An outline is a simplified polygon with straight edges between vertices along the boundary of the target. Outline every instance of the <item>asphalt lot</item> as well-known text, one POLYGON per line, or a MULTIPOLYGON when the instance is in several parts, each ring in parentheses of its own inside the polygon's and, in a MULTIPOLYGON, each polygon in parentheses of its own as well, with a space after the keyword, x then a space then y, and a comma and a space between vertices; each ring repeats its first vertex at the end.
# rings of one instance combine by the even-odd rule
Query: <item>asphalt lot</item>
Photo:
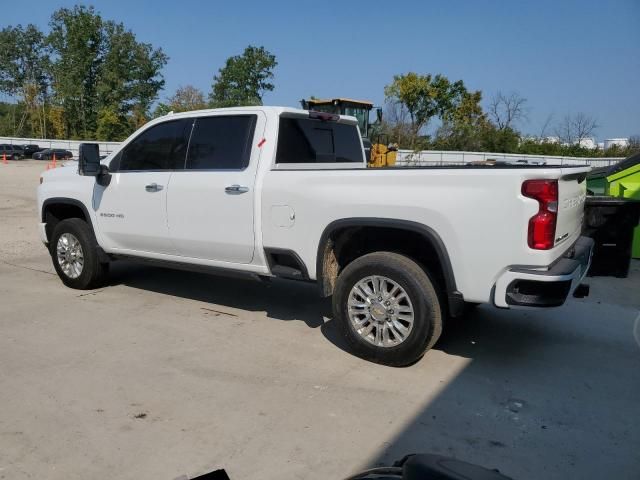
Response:
POLYGON ((442 341, 417 364, 399 370, 368 363, 347 354, 334 333, 328 303, 319 299, 313 286, 291 282, 264 283, 120 263, 114 265, 111 286, 87 293, 64 288, 36 234, 35 187, 46 162, 22 161, 0 166, 0 479, 174 479, 182 475, 193 477, 223 466, 232 479, 338 479, 364 467, 390 462, 412 452, 436 452, 497 469, 516 479, 640 479, 640 347, 633 334, 640 338, 640 262, 635 261, 630 279, 591 278, 591 297, 546 311, 502 311, 482 306, 467 319, 455 323, 442 341))

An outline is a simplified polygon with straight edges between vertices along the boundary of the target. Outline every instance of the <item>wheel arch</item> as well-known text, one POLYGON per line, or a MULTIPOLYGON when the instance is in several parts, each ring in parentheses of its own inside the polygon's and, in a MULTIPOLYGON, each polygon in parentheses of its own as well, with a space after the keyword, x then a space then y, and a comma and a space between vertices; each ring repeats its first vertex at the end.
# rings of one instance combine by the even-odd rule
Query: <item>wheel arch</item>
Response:
MULTIPOLYGON (((458 316, 464 308, 464 300, 462 294, 457 290, 454 272, 446 246, 436 231, 430 227, 416 222, 406 220, 369 217, 356 217, 336 220, 325 227, 318 245, 316 260, 316 277, 322 296, 330 296, 333 292, 337 275, 347 264, 340 265, 335 250, 340 248, 340 235, 370 229, 377 232, 383 231, 389 234, 396 235, 410 232, 415 239, 420 239, 435 255, 435 260, 440 271, 443 289, 446 294, 448 310, 451 316, 458 316)), ((390 251, 403 251, 396 244, 390 251)))
POLYGON ((92 220, 87 208, 82 202, 76 199, 64 197, 53 197, 46 199, 43 203, 41 213, 41 221, 46 224, 47 239, 49 240, 55 226, 59 221, 71 218, 79 218, 85 221, 93 231, 92 220))

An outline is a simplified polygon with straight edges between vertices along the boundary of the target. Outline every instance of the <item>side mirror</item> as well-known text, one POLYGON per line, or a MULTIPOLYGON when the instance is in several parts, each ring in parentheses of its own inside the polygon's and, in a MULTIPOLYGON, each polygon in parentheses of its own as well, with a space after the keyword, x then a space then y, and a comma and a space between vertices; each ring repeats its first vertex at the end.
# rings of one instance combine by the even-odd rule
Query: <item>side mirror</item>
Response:
POLYGON ((378 123, 382 122, 383 115, 383 111, 382 108, 376 108, 376 115, 377 121, 378 123))
POLYGON ((79 174, 86 176, 96 176, 101 173, 100 170, 101 163, 100 165, 99 145, 92 143, 82 143, 79 147, 79 174))

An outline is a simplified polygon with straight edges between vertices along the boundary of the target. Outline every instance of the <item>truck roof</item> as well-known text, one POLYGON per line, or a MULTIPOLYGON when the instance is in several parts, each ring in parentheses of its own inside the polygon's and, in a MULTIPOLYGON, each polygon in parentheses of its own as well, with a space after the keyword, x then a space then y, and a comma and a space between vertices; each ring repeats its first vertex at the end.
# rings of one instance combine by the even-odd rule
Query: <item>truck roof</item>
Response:
MULTIPOLYGON (((159 123, 170 119, 196 116, 203 116, 209 113, 217 113, 224 112, 235 113, 246 111, 262 111, 266 113, 271 113, 276 115, 289 114, 299 115, 305 117, 309 116, 310 111, 304 109, 281 106, 239 106, 237 107, 231 107, 195 110, 176 113, 170 112, 163 116, 157 118, 150 121, 147 125, 159 123)), ((347 115, 340 115, 339 121, 356 125, 358 120, 355 117, 347 115)))
POLYGON ((171 112, 160 118, 171 117, 176 117, 176 118, 198 114, 219 112, 230 111, 228 112, 247 111, 252 111, 259 110, 267 112, 272 112, 277 114, 290 113, 308 115, 308 111, 303 109, 280 106, 239 106, 235 107, 218 108, 195 110, 176 113, 171 112))

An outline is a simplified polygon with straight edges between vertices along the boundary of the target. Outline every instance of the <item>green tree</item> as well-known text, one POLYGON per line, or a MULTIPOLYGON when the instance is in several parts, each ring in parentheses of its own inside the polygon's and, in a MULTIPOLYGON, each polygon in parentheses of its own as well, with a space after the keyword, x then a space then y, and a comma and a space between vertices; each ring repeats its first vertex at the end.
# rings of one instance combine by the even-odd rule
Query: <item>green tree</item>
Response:
POLYGON ((138 42, 133 32, 126 30, 123 24, 107 21, 104 25, 106 44, 104 59, 101 69, 97 87, 98 101, 100 108, 112 111, 117 111, 119 115, 130 115, 133 124, 146 121, 149 115, 149 108, 164 85, 164 80, 160 73, 168 58, 160 49, 154 50, 151 45, 138 42))
POLYGON ((489 128, 490 125, 480 104, 482 97, 481 91, 471 92, 464 91, 461 96, 459 102, 456 106, 445 111, 442 117, 442 126, 438 129, 434 146, 438 149, 453 150, 482 150, 483 146, 483 136, 489 128))
POLYGON ((160 48, 154 49, 152 45, 147 43, 137 43, 134 49, 135 67, 132 71, 131 98, 133 102, 133 116, 135 119, 136 114, 141 117, 147 118, 152 104, 158 97, 158 93, 163 89, 165 82, 164 78, 161 72, 168 61, 168 57, 160 48))
POLYGON ((271 80, 275 77, 273 72, 277 64, 276 57, 263 47, 248 46, 241 55, 234 56, 227 59, 225 65, 214 78, 212 89, 209 97, 211 106, 215 108, 222 107, 254 105, 261 105, 264 93, 275 89, 271 80))
POLYGON ((24 105, 19 120, 14 124, 13 135, 45 136, 46 128, 45 106, 49 80, 49 56, 44 34, 36 27, 30 24, 25 27, 20 26, 14 27, 10 26, 0 30, 0 92, 16 99, 24 105))
MULTIPOLYGON (((134 34, 119 23, 103 20, 93 7, 76 6, 71 9, 62 8, 53 13, 50 24, 51 29, 48 40, 53 52, 53 90, 55 103, 63 109, 67 135, 73 138, 90 138, 97 133, 99 113, 105 120, 115 114, 121 120, 123 115, 129 117, 129 129, 134 128, 147 120, 150 107, 164 84, 161 70, 167 61, 167 56, 159 49, 155 49, 149 44, 138 42, 134 34)), ((109 131, 102 123, 101 133, 109 131)))
POLYGON ((131 132, 131 126, 126 116, 121 112, 112 107, 104 107, 98 113, 97 121, 96 138, 98 140, 111 141, 120 141, 125 139, 131 132))
POLYGON ((159 102, 153 112, 152 115, 153 118, 158 118, 158 117, 166 115, 172 111, 171 107, 167 104, 162 102, 159 102))
POLYGON ((192 85, 187 85, 185 86, 180 86, 172 97, 170 97, 168 105, 169 109, 175 112, 179 112, 203 109, 207 108, 207 104, 203 92, 192 85))
POLYGON ((66 129, 71 138, 89 138, 95 131, 98 111, 97 86, 101 68, 104 61, 105 39, 102 19, 95 11, 93 7, 76 6, 71 9, 62 8, 54 12, 49 23, 51 30, 48 40, 55 54, 52 67, 55 99, 64 109, 66 129))
POLYGON ((17 103, 0 102, 0 136, 14 136, 15 134, 17 124, 24 110, 24 103, 17 103))
POLYGON ((448 115, 459 105, 467 91, 462 81, 451 82, 447 77, 439 74, 434 76, 430 74, 420 75, 413 72, 400 75, 395 75, 392 82, 384 88, 386 102, 406 111, 409 118, 410 131, 413 138, 413 145, 420 136, 421 132, 434 117, 444 118, 448 115))

